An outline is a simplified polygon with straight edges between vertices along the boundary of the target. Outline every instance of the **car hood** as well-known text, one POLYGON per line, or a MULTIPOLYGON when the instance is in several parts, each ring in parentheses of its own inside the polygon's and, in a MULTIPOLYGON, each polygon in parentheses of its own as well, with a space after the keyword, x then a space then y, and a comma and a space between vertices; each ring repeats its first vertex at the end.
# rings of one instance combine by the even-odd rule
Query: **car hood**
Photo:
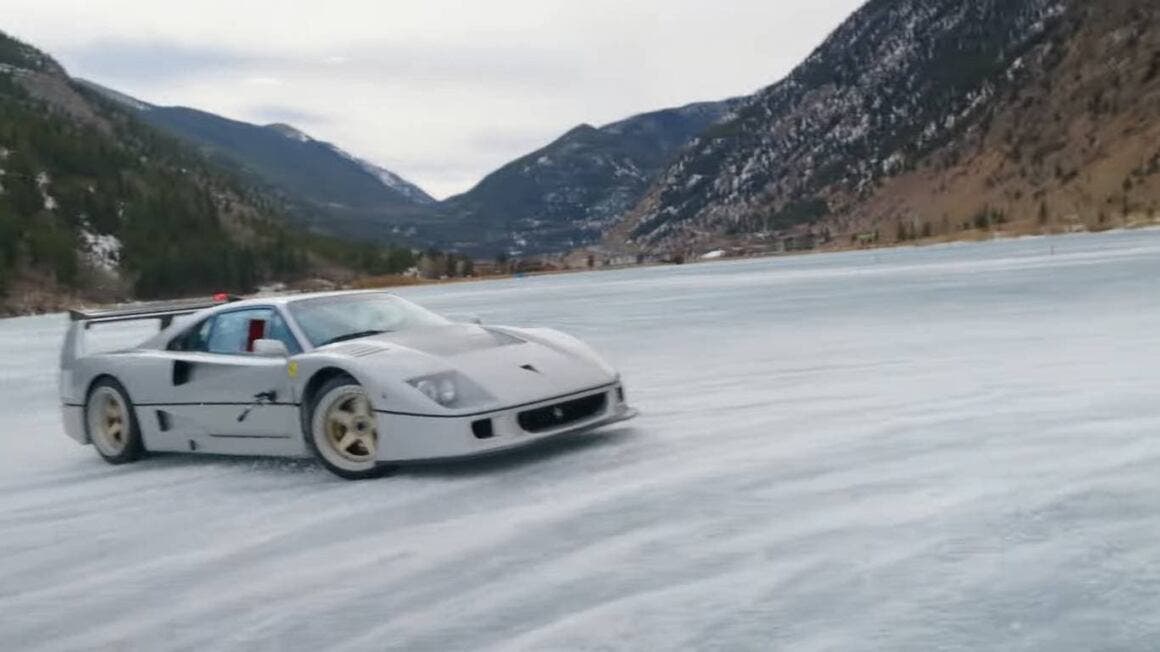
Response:
POLYGON ((524 340, 504 332, 492 330, 474 324, 452 324, 450 325, 381 334, 370 339, 405 347, 429 355, 446 358, 521 344, 524 340))
MULTIPOLYGON (((501 404, 508 405, 530 402, 581 391, 613 382, 617 378, 608 366, 589 352, 575 350, 515 329, 482 327, 470 324, 455 324, 433 328, 383 334, 348 343, 352 351, 358 346, 375 348, 384 353, 409 354, 425 357, 432 371, 456 370, 501 404)), ((392 365, 392 354, 365 361, 373 365, 392 365)))

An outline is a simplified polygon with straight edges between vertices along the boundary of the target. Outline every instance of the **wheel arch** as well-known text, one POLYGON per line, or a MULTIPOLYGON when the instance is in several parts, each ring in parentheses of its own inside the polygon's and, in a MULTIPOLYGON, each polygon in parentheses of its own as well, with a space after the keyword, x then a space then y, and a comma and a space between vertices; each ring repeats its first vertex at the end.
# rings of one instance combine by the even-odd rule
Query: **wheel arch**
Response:
POLYGON ((112 381, 123 387, 119 380, 113 374, 105 372, 101 372, 92 376, 84 386, 84 391, 80 398, 81 402, 80 415, 80 434, 83 439, 82 444, 92 444, 93 442, 88 423, 88 409, 89 401, 98 383, 107 379, 112 381))
MULTIPOLYGON (((361 387, 366 387, 356 374, 339 366, 329 364, 323 366, 312 374, 303 386, 299 411, 301 424, 301 431, 307 451, 312 453, 328 470, 342 478, 350 480, 366 479, 379 477, 389 472, 392 467, 379 462, 372 456, 366 468, 352 469, 343 468, 327 458, 327 454, 320 450, 313 431, 315 404, 320 400, 323 389, 334 384, 339 379, 348 378, 361 387)), ((343 383, 340 379, 335 387, 343 383)))
POLYGON ((99 382, 107 379, 112 381, 126 393, 126 397, 131 401, 132 399, 124 385, 114 374, 106 372, 101 372, 96 374, 90 379, 85 388, 84 397, 86 406, 89 398, 99 382))
POLYGON ((315 371, 303 387, 301 402, 304 405, 312 403, 317 397, 318 390, 327 382, 333 378, 340 376, 347 376, 357 380, 354 374, 348 370, 332 365, 327 365, 315 371))
POLYGON ((334 378, 344 376, 357 380, 356 376, 348 370, 334 365, 326 365, 315 371, 303 386, 300 402, 300 419, 304 436, 309 436, 309 416, 312 411, 314 403, 317 399, 319 390, 329 381, 334 378))

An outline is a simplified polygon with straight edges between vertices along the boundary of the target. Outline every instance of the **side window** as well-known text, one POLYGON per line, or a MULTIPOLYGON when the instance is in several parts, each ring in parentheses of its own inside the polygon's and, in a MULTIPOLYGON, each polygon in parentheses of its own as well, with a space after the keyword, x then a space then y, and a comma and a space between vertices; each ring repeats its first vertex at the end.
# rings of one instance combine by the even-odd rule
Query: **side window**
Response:
POLYGON ((184 332, 173 339, 168 346, 168 350, 175 351, 206 351, 210 331, 214 320, 212 319, 207 319, 188 329, 184 332))
POLYGON ((283 342, 291 354, 297 354, 302 352, 301 348, 281 315, 277 312, 273 312, 266 329, 265 337, 271 339, 275 339, 283 342))
POLYGON ((252 351, 254 341, 265 338, 281 340, 292 354, 302 353, 302 349, 281 315, 271 308, 257 308, 227 312, 200 322, 173 339, 167 349, 173 351, 196 351, 226 354, 244 354, 252 351))
POLYGON ((212 353, 229 354, 240 354, 252 351, 253 341, 265 337, 266 330, 274 312, 268 308, 257 309, 241 310, 218 314, 214 319, 213 327, 210 333, 207 350, 212 353))

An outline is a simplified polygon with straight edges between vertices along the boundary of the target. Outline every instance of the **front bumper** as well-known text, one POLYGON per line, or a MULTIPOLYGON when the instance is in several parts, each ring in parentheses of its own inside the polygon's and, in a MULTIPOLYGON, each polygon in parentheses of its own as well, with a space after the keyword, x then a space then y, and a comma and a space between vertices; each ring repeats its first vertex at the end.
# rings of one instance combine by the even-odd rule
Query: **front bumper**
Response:
POLYGON ((589 416, 555 427, 538 428, 532 432, 521 426, 520 415, 543 408, 550 408, 561 403, 561 399, 551 399, 537 403, 466 416, 450 417, 378 413, 378 422, 380 461, 393 462, 475 457, 521 447, 561 435, 583 433, 633 418, 638 412, 623 401, 620 385, 566 397, 569 402, 605 395, 604 407, 589 416), (490 421, 490 430, 472 425, 490 421))

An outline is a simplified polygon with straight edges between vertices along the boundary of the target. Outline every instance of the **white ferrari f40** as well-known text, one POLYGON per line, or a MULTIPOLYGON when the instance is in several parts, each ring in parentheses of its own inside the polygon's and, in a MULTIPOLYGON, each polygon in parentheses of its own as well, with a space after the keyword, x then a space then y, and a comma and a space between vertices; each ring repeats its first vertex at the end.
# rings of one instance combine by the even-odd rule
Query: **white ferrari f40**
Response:
POLYGON ((475 456, 527 445, 556 435, 586 432, 636 416, 627 404, 620 375, 585 343, 555 330, 456 323, 394 295, 379 290, 200 302, 165 303, 87 313, 73 310, 62 353, 60 391, 66 432, 80 443, 93 445, 107 462, 118 464, 137 460, 147 451, 299 457, 314 456, 328 469, 346 479, 375 477, 399 462, 475 456), (146 319, 160 320, 162 330, 132 349, 88 354, 85 347, 87 330, 96 325, 146 319))

